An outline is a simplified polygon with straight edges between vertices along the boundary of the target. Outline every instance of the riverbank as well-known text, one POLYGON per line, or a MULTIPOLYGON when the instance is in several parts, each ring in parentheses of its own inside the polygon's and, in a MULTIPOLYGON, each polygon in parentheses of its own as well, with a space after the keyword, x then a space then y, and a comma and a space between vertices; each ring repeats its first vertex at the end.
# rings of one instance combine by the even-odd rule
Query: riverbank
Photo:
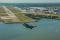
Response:
POLYGON ((27 14, 25 15, 34 19, 46 18, 51 19, 55 19, 60 20, 60 14, 43 14, 35 15, 31 14, 27 14))

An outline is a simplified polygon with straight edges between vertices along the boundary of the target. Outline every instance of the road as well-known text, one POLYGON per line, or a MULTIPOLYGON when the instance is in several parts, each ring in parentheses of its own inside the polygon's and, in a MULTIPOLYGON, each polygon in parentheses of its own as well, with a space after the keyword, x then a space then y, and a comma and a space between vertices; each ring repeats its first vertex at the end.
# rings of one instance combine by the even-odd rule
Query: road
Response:
POLYGON ((16 15, 5 6, 1 6, 5 9, 7 15, 8 14, 15 22, 19 22, 19 20, 16 15))

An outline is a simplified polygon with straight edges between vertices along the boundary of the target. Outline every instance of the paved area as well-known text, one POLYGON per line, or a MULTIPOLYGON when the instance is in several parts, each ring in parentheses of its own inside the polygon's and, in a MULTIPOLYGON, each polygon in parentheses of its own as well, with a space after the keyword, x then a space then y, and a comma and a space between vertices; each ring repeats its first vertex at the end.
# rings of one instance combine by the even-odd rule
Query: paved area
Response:
POLYGON ((18 11, 15 13, 13 11, 15 11, 15 10, 13 10, 14 9, 14 7, 10 9, 7 7, 6 6, 2 6, 2 7, 5 10, 6 13, 5 14, 7 14, 8 16, 1 16, 1 19, 4 20, 4 21, 9 23, 11 21, 11 22, 23 22, 24 23, 24 22, 31 22, 36 20, 33 20, 33 19, 27 16, 25 16, 25 14, 22 14, 17 6, 17 8, 15 8, 18 11), (11 10, 12 9, 12 10, 11 10), (13 11, 12 10, 13 10, 13 11), (12 21, 11 20, 12 20, 12 21))
POLYGON ((11 17, 14 22, 19 22, 19 21, 15 14, 7 8, 5 7, 7 6, 3 6, 3 7, 8 15, 11 17))

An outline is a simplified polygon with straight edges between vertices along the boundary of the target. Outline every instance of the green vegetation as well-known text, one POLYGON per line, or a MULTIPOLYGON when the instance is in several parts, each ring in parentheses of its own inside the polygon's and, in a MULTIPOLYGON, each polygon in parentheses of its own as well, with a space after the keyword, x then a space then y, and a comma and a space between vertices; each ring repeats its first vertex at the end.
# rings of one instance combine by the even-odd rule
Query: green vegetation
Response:
POLYGON ((25 14, 19 13, 14 14, 17 16, 21 23, 22 22, 32 22, 33 19, 24 15, 25 14))
POLYGON ((54 9, 55 8, 60 9, 60 6, 51 6, 47 8, 54 9))
POLYGON ((7 8, 9 9, 14 13, 20 13, 21 11, 14 8, 7 8))
POLYGON ((1 7, 0 8, 0 13, 6 13, 4 9, 1 7))
POLYGON ((26 16, 27 16, 34 19, 39 19, 44 18, 55 19, 60 19, 60 14, 42 14, 38 15, 26 14, 26 16))

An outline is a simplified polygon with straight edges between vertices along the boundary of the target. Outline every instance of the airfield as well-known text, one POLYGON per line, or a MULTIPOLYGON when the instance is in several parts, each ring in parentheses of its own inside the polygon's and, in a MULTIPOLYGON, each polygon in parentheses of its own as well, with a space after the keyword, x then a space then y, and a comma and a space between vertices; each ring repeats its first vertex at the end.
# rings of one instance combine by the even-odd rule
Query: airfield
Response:
POLYGON ((35 21, 33 19, 24 15, 25 14, 21 12, 24 10, 19 10, 19 8, 17 7, 13 7, 1 6, 0 9, 0 21, 6 23, 21 23, 30 22, 35 21))

